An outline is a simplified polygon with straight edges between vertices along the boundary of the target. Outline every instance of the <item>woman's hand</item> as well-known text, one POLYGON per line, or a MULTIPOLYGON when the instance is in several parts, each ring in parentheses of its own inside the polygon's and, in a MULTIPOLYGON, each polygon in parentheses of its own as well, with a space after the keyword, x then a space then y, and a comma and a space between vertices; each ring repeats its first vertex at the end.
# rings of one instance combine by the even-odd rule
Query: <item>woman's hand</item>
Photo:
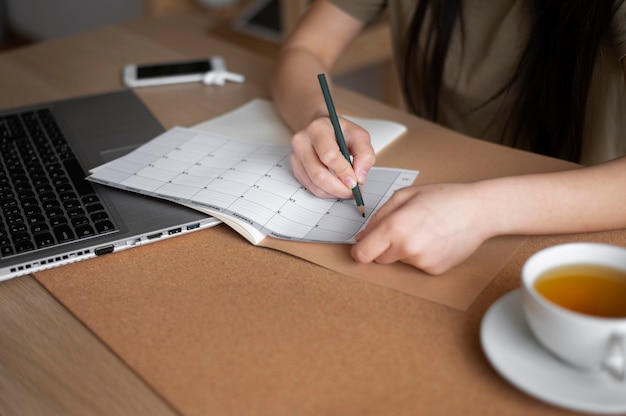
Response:
POLYGON ((528 235, 572 233, 618 229, 626 227, 626 194, 622 191, 626 178, 626 156, 599 165, 556 172, 495 178, 464 184, 440 184, 413 186, 398 190, 371 219, 366 228, 357 237, 357 243, 352 248, 352 255, 356 261, 386 263, 401 261, 433 274, 441 274, 465 260, 487 239, 499 235, 528 235))
POLYGON ((487 238, 491 237, 492 220, 488 211, 488 204, 476 194, 476 190, 473 184, 433 184, 435 185, 412 186, 398 190, 390 199, 371 219, 366 228, 357 237, 358 242, 352 248, 352 255, 356 261, 367 263, 373 261, 384 264, 399 261, 409 264, 431 274, 440 274, 450 269, 470 256, 487 238))
POLYGON ((342 154, 337 143, 332 125, 328 117, 321 117, 316 119, 304 129, 293 136, 291 142, 293 150, 291 157, 291 163, 294 174, 298 181, 311 192, 317 196, 324 198, 351 198, 354 185, 364 183, 368 172, 375 162, 375 154, 370 142, 369 134, 359 126, 345 119, 339 119, 348 149, 353 158, 352 167, 342 154))

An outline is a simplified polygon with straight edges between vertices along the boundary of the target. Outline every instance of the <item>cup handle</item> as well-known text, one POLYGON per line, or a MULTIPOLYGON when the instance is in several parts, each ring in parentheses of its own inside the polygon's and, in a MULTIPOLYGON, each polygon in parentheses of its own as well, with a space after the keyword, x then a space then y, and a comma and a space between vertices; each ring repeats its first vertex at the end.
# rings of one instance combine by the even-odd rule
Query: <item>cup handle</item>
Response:
POLYGON ((613 334, 609 340, 606 351, 605 357, 603 361, 602 366, 608 373, 616 379, 622 382, 626 380, 626 334, 613 334))

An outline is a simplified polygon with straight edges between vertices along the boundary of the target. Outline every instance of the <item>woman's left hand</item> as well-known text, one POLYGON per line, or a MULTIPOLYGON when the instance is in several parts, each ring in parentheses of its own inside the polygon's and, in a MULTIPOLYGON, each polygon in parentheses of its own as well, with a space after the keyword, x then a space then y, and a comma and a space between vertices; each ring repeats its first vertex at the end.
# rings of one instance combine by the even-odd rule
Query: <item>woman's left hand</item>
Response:
POLYGON ((486 210, 489 205, 478 196, 473 184, 435 184, 408 187, 398 190, 390 199, 370 220, 369 224, 357 237, 357 242, 352 248, 352 255, 355 260, 366 263, 373 261, 384 264, 399 261, 409 264, 431 274, 440 274, 450 269, 471 255, 481 243, 491 236, 490 231, 493 219, 486 210))

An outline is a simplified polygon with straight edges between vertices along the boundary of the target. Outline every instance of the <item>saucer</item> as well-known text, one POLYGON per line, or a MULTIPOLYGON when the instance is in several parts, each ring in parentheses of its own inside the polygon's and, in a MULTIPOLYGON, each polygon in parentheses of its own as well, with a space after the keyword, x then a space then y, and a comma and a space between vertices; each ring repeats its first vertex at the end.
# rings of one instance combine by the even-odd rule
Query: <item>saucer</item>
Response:
POLYGON ((541 346, 530 331, 525 319, 522 307, 521 293, 519 289, 505 295, 494 303, 489 309, 482 320, 480 333, 482 347, 490 363, 502 376, 519 389, 534 397, 551 404, 572 410, 607 414, 622 413, 626 412, 626 383, 617 382, 602 372, 583 372, 567 365, 552 355, 541 346))

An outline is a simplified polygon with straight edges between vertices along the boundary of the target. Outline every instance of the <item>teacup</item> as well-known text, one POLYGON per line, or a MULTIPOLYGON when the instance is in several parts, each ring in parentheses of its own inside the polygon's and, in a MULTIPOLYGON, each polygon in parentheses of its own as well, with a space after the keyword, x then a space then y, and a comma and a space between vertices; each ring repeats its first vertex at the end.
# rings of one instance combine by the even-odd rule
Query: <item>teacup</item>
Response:
POLYGON ((555 246, 539 251, 527 260, 522 271, 522 303, 525 316, 531 330, 543 347, 567 364, 588 371, 599 370, 606 371, 615 379, 622 382, 626 381, 626 249, 600 243, 569 243, 555 246))

